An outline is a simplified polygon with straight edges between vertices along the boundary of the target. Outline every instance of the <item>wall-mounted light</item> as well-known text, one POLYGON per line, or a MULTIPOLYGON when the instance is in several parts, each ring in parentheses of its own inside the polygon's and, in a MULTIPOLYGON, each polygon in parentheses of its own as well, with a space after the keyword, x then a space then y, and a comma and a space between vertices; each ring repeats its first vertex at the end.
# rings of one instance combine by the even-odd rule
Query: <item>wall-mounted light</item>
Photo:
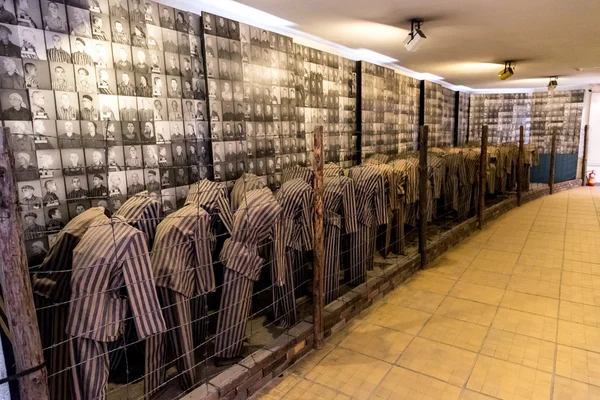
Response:
POLYGON ((411 22, 411 31, 405 40, 404 44, 405 48, 409 51, 417 51, 424 42, 426 37, 421 29, 421 25, 425 22, 421 19, 412 19, 411 22))
POLYGON ((506 60, 504 69, 502 70, 498 73, 500 81, 501 80, 505 80, 509 78, 514 75, 514 70, 515 66, 513 61, 507 61, 506 60))

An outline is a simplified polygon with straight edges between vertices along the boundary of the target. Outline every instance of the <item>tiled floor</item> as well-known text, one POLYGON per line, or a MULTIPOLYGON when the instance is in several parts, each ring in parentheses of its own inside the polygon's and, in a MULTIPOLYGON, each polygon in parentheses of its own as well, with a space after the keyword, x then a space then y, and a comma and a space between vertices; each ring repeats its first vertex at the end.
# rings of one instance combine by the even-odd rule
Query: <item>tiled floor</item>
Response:
POLYGON ((540 199, 515 210, 495 221, 435 262, 430 269, 421 272, 326 341, 324 348, 309 355, 254 397, 268 399, 373 399, 472 400, 495 399, 600 399, 600 189, 580 188, 540 199))

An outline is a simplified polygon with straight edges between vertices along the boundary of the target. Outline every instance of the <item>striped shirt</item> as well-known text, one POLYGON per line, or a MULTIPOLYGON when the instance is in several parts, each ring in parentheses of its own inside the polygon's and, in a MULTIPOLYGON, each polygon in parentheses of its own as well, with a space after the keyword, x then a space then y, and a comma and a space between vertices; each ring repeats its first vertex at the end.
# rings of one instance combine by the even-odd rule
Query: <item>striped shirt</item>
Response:
POLYGON ((342 227, 342 216, 343 218, 343 226, 345 233, 352 233, 357 231, 358 227, 355 185, 353 180, 344 176, 336 176, 334 177, 327 177, 324 181, 323 205, 325 216, 325 223, 334 225, 341 229, 342 227))
POLYGON ((288 168, 283 171, 282 178, 282 184, 290 180, 299 178, 303 180, 310 185, 312 185, 314 177, 314 172, 310 169, 306 167, 294 166, 295 167, 288 168))
POLYGON ((160 223, 160 203, 150 198, 147 191, 143 191, 128 199, 113 215, 122 218, 132 226, 144 233, 147 239, 148 246, 151 247, 155 237, 157 225, 160 223))
POLYGON ((32 289, 35 294, 51 299, 56 303, 62 303, 69 300, 71 292, 70 280, 71 282, 72 261, 73 251, 90 226, 96 225, 95 221, 101 216, 103 216, 105 211, 103 207, 93 207, 85 211, 73 219, 58 233, 57 238, 38 270, 32 279, 32 289))
POLYGON ((263 179, 253 174, 248 173, 244 173, 241 177, 237 179, 231 192, 230 195, 231 208, 233 212, 237 211, 240 205, 243 201, 246 195, 246 193, 252 190, 262 189, 266 186, 263 179))
POLYGON ((67 109, 61 106, 57 108, 57 119, 60 120, 75 120, 79 119, 78 114, 79 116, 79 113, 77 109, 71 106, 70 105, 67 109))
POLYGON ((78 65, 83 65, 94 66, 94 63, 92 57, 88 54, 84 52, 78 52, 80 51, 72 53, 71 57, 72 59, 72 63, 78 65))
POLYGON ((386 224, 388 218, 387 213, 384 176, 371 166, 354 166, 349 171, 349 177, 355 181, 356 198, 358 221, 363 224, 369 226, 375 221, 379 225, 386 224))
POLYGON ((268 188, 249 191, 234 216, 234 220, 232 237, 226 240, 219 257, 225 267, 237 272, 254 281, 258 280, 264 261, 258 254, 258 246, 264 241, 273 236, 274 225, 280 216, 282 209, 268 188))
POLYGON ((331 177, 340 176, 344 175, 344 171, 342 167, 341 167, 337 164, 333 163, 329 163, 324 166, 323 173, 324 177, 331 177))
POLYGON ((156 285, 173 290, 189 298, 215 291, 216 287, 212 263, 212 258, 210 246, 210 219, 208 213, 203 209, 194 204, 189 204, 166 217, 158 226, 151 258, 156 285))
POLYGON ((140 340, 165 331, 165 324, 156 292, 149 254, 144 234, 128 224, 122 218, 99 216, 95 225, 89 228, 73 252, 73 275, 71 281, 72 294, 66 331, 69 335, 104 342, 115 341, 124 331, 124 322, 130 306, 133 322, 140 340), (123 288, 127 293, 127 298, 120 295, 123 288))
POLYGON ((53 48, 49 48, 51 49, 47 49, 47 56, 48 60, 52 62, 71 63, 71 55, 65 50, 61 48, 59 49, 53 48))
POLYGON ((229 203, 227 186, 223 183, 212 182, 207 179, 204 179, 191 186, 186 200, 186 204, 193 203, 198 205, 208 212, 211 218, 211 223, 213 234, 217 233, 214 230, 218 217, 222 222, 230 235, 233 229, 233 217, 229 203))

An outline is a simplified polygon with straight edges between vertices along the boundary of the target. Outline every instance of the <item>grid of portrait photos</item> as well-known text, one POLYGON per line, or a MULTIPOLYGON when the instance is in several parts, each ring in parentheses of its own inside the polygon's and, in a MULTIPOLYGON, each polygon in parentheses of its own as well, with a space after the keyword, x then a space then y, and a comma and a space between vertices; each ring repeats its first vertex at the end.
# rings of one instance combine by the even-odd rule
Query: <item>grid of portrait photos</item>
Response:
POLYGON ((269 31, 215 15, 203 13, 206 66, 214 175, 215 181, 223 181, 231 184, 245 172, 262 176, 273 190, 281 186, 281 173, 283 169, 297 165, 307 165, 305 132, 300 130, 297 121, 294 70, 293 39, 269 31))
POLYGON ((469 140, 480 140, 482 127, 488 125, 488 142, 495 145, 502 143, 511 142, 518 142, 520 134, 520 126, 524 126, 524 133, 525 143, 530 143, 531 119, 533 106, 532 93, 521 93, 517 94, 485 94, 471 95, 470 125, 469 132, 469 140))
POLYGON ((311 159, 312 159, 312 145, 314 138, 313 134, 315 127, 319 125, 323 126, 323 153, 325 163, 331 162, 340 163, 345 166, 353 166, 356 146, 356 62, 319 50, 296 44, 295 49, 295 55, 296 89, 298 101, 298 112, 299 130, 305 131, 311 159))
POLYGON ((467 142, 469 126, 469 116, 470 94, 463 92, 459 92, 458 107, 458 121, 456 121, 458 128, 458 145, 461 146, 466 144, 467 142))
POLYGON ((417 151, 418 147, 419 121, 420 93, 420 80, 397 73, 399 82, 399 114, 399 144, 398 153, 417 151))
POLYGON ((541 153, 551 153, 551 144, 552 132, 555 128, 557 132, 557 153, 562 154, 576 154, 579 150, 580 135, 584 96, 585 90, 574 90, 572 91, 556 91, 551 95, 547 92, 537 92, 533 94, 533 110, 531 135, 532 141, 541 153))
POLYGON ((453 145, 456 101, 455 100, 455 92, 442 86, 441 84, 425 81, 425 97, 424 124, 429 125, 429 132, 428 143, 429 147, 448 147, 453 145))
POLYGON ((1 0, 4 8, 0 15, 0 104, 4 126, 9 128, 16 159, 16 171, 28 255, 33 266, 40 262, 56 234, 68 221, 91 206, 102 205, 114 211, 130 196, 146 189, 162 203, 166 214, 184 202, 190 183, 209 176, 210 154, 200 16, 149 1, 135 0, 69 0, 65 3, 46 0, 18 0, 14 3, 1 0))

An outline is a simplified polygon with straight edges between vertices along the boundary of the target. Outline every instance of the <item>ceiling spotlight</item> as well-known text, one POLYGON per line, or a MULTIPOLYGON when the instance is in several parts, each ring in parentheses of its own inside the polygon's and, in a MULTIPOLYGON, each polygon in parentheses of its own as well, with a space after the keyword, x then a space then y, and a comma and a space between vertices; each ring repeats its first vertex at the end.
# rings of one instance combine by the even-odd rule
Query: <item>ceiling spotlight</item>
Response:
POLYGON ((557 86, 558 86, 557 77, 551 77, 549 83, 547 87, 548 89, 549 94, 552 95, 557 86))
POLYGON ((404 43, 405 48, 409 51, 416 51, 423 44, 426 37, 421 28, 421 24, 425 22, 420 19, 412 19, 411 22, 411 31, 405 40, 404 43))
POLYGON ((510 61, 505 61, 505 66, 503 70, 499 71, 498 75, 500 80, 505 80, 509 78, 514 75, 514 71, 515 65, 514 67, 514 62, 510 61))

